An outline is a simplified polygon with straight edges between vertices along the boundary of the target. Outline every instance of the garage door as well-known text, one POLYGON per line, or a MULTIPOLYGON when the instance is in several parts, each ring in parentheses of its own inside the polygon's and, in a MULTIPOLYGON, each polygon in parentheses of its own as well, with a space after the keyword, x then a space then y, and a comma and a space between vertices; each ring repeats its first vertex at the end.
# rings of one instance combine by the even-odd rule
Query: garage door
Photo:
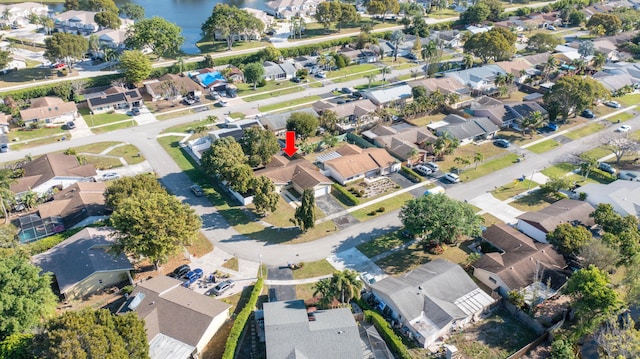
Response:
POLYGON ((329 187, 327 186, 321 186, 323 187, 316 188, 314 194, 315 197, 318 197, 329 194, 329 187))

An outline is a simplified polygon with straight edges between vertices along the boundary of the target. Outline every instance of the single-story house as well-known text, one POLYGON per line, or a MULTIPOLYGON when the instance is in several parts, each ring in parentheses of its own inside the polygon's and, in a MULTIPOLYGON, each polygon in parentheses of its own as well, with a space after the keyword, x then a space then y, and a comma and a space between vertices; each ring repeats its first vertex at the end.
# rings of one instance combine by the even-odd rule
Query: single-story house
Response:
POLYGON ((193 81, 199 84, 202 88, 206 89, 210 92, 227 92, 228 95, 230 86, 222 72, 216 69, 205 68, 189 72, 188 75, 193 81))
POLYGON ((551 55, 547 52, 543 53, 535 54, 523 56, 521 59, 527 62, 533 66, 533 67, 537 67, 546 63, 551 55))
POLYGON ((487 117, 478 117, 467 119, 454 114, 449 114, 445 118, 439 122, 446 124, 435 129, 437 135, 442 136, 446 133, 448 133, 460 141, 460 145, 464 145, 476 141, 489 139, 493 138, 500 128, 487 117))
POLYGON ((515 60, 495 62, 495 65, 497 65, 507 73, 513 75, 516 83, 522 83, 528 76, 526 71, 532 68, 531 64, 525 60, 521 59, 513 59, 515 60))
POLYGON ((41 267, 43 272, 51 272, 54 276, 62 295, 67 299, 82 298, 113 286, 118 283, 125 281, 131 283, 131 278, 129 274, 134 268, 124 253, 117 255, 108 250, 115 244, 112 236, 113 230, 108 228, 100 228, 88 227, 79 232, 45 252, 34 256, 31 259, 34 265, 41 267))
POLYGON ((361 92, 365 98, 367 98, 377 106, 385 106, 398 101, 406 101, 412 97, 411 87, 407 85, 401 85, 377 90, 363 91, 361 92))
POLYGON ((586 193, 586 201, 594 207, 601 203, 609 204, 613 206, 614 211, 622 216, 633 215, 640 218, 640 182, 621 180, 617 180, 609 184, 589 183, 579 188, 577 192, 586 193))
POLYGON ((312 105, 313 109, 319 114, 327 110, 334 112, 338 120, 336 127, 341 131, 346 132, 355 129, 357 126, 364 127, 370 126, 370 124, 378 119, 375 113, 377 107, 374 103, 367 99, 362 99, 342 104, 338 104, 322 100, 318 101, 312 105))
POLYGON ((519 123, 532 113, 536 111, 540 112, 543 116, 547 116, 548 112, 541 105, 534 101, 526 101, 526 102, 507 104, 494 104, 480 105, 473 108, 473 115, 479 117, 488 117, 493 123, 502 128, 511 126, 515 123, 519 123))
POLYGON ((223 137, 233 137, 237 142, 243 135, 244 129, 255 126, 263 128, 258 119, 244 119, 246 120, 232 121, 225 121, 224 128, 208 132, 208 136, 198 138, 187 142, 189 148, 198 159, 201 159, 202 153, 210 147, 212 142, 223 137))
POLYGON ((410 82, 408 86, 415 87, 423 87, 427 89, 429 94, 438 91, 444 94, 456 94, 460 96, 469 96, 470 90, 466 86, 454 78, 440 77, 442 78, 431 78, 418 80, 410 82))
POLYGON ((418 160, 425 160, 431 145, 435 142, 437 138, 432 132, 425 128, 413 126, 406 128, 401 128, 397 129, 392 126, 385 126, 379 125, 369 130, 362 133, 363 137, 376 145, 384 148, 391 154, 402 161, 418 160))
POLYGON ((363 149, 355 145, 345 144, 337 150, 328 154, 320 156, 318 159, 321 163, 324 175, 331 177, 342 185, 363 178, 377 177, 399 171, 400 167, 400 162, 392 157, 385 149, 377 148, 371 148, 363 149))
POLYGON ((273 132, 277 136, 281 136, 285 134, 286 130, 286 124, 288 120, 292 113, 301 112, 309 113, 317 117, 318 113, 314 109, 308 108, 304 108, 298 110, 281 113, 275 113, 263 115, 259 116, 259 120, 262 125, 267 129, 273 132))
POLYGON ((94 114, 96 114, 142 106, 142 97, 137 88, 132 89, 128 89, 118 86, 111 86, 103 91, 96 93, 85 95, 89 109, 94 114))
POLYGON ((34 123, 39 122, 47 124, 64 124, 67 122, 75 120, 78 115, 78 110, 76 104, 73 102, 64 102, 60 97, 40 97, 38 98, 31 99, 29 108, 20 111, 20 117, 27 124, 32 122, 34 123))
POLYGON ((62 32, 90 34, 99 30, 99 26, 94 19, 97 12, 77 10, 69 10, 56 15, 53 18, 55 24, 55 28, 62 32))
POLYGON ((95 33, 99 40, 100 48, 108 47, 112 49, 121 50, 125 49, 125 41, 127 38, 127 29, 116 29, 118 30, 110 29, 105 29, 95 33))
POLYGON ((321 173, 312 163, 305 159, 288 160, 285 156, 276 155, 272 157, 271 161, 265 165, 265 168, 255 171, 254 174, 257 177, 263 175, 272 180, 278 193, 291 188, 300 193, 307 189, 312 189, 316 198, 330 193, 333 182, 321 173))
POLYGON ((521 290, 533 285, 538 286, 542 285, 547 289, 539 294, 545 299, 554 294, 566 281, 564 270, 567 266, 563 256, 556 251, 550 244, 537 242, 529 237, 506 224, 498 223, 483 231, 482 238, 493 246, 498 251, 483 254, 481 258, 473 264, 474 270, 474 276, 484 284, 504 297, 508 297, 508 292, 512 290, 521 290), (551 288, 546 288, 550 280, 551 288))
POLYGON ((49 7, 41 3, 29 2, 24 2, 12 4, 0 5, 0 13, 3 14, 3 18, 0 22, 6 25, 25 25, 29 23, 29 17, 31 14, 35 14, 39 16, 47 16, 49 11, 49 7))
POLYGON ((183 281, 162 275, 139 283, 124 304, 118 309, 118 314, 135 311, 140 319, 145 320, 145 328, 149 345, 149 355, 151 359, 185 359, 199 356, 203 349, 228 318, 230 305, 221 301, 193 291, 182 286, 183 281))
POLYGON ((78 182, 92 182, 97 173, 95 168, 92 164, 82 165, 78 162, 76 156, 57 153, 50 153, 39 157, 32 161, 26 163, 23 167, 24 175, 9 187, 12 192, 19 196, 23 193, 31 190, 35 192, 40 196, 50 192, 53 187, 63 189, 78 182))
POLYGON ((497 91, 497 87, 495 84, 496 75, 505 75, 506 73, 503 69, 495 64, 490 64, 479 67, 476 67, 464 70, 445 73, 445 78, 452 78, 456 80, 460 83, 466 86, 474 93, 479 94, 479 93, 488 94, 497 91))
POLYGON ((439 338, 447 335, 451 332, 460 330, 469 323, 478 320, 480 316, 495 300, 476 285, 459 265, 443 259, 437 259, 421 266, 401 276, 385 278, 370 285, 371 291, 380 310, 408 329, 410 336, 416 339, 423 347, 427 347, 439 338))
POLYGON ((197 96, 202 95, 202 87, 190 77, 173 74, 166 74, 157 79, 144 82, 145 91, 150 95, 153 101, 164 100, 168 100, 172 101, 182 99, 183 96, 187 94, 192 93, 197 96))
POLYGON ((607 70, 600 71, 592 75, 592 78, 596 80, 602 84, 608 91, 614 92, 619 90, 627 86, 632 86, 637 83, 638 83, 638 79, 632 78, 628 74, 621 70, 615 69, 605 69, 607 70))
POLYGON ((38 212, 41 218, 56 217, 60 218, 66 228, 91 224, 101 219, 105 219, 112 211, 105 205, 105 195, 106 187, 104 182, 77 182, 57 192, 53 196, 53 200, 46 202, 37 206, 38 212))
POLYGON ((318 3, 318 0, 273 0, 266 3, 266 7, 265 12, 268 14, 277 18, 289 18, 296 15, 306 15, 310 16, 314 14, 318 3))
POLYGON ((230 66, 227 71, 226 74, 227 80, 234 83, 239 83, 244 82, 244 75, 243 71, 238 68, 234 66, 230 66))
POLYGON ((265 72, 264 79, 268 81, 279 81, 292 79, 295 75, 297 70, 293 64, 287 62, 279 64, 269 61, 265 61, 263 64, 265 72))
POLYGON ((286 359, 297 358, 318 359, 325 358, 358 359, 364 357, 363 348, 360 338, 358 326, 350 309, 342 308, 327 310, 317 310, 313 307, 307 308, 302 300, 268 302, 263 304, 264 326, 267 359, 286 359))
POLYGON ((553 232, 558 225, 562 223, 567 223, 589 227, 594 226, 594 220, 589 216, 595 209, 588 202, 568 199, 562 199, 539 211, 535 212, 527 212, 517 217, 517 229, 539 242, 548 243, 546 237, 549 232, 553 232))
POLYGON ((351 47, 347 45, 342 47, 335 52, 339 54, 346 56, 350 61, 351 62, 358 62, 358 60, 361 54, 361 51, 351 47))

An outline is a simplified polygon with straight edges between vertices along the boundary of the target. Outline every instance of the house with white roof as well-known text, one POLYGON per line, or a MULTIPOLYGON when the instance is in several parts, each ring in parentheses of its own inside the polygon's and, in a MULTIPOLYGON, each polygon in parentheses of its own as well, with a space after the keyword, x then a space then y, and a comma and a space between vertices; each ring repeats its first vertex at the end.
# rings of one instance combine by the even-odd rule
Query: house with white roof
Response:
POLYGON ((468 87, 472 92, 478 94, 480 93, 487 94, 498 90, 495 84, 496 75, 506 75, 507 72, 497 65, 494 64, 484 65, 485 66, 471 68, 469 69, 446 73, 445 77, 454 79, 468 87))
POLYGON ((388 277, 370 285, 374 304, 379 310, 388 315, 408 329, 411 336, 416 339, 419 344, 426 348, 439 338, 445 336, 454 331, 460 330, 473 321, 479 320, 480 315, 495 301, 492 297, 477 286, 474 282, 459 265, 443 259, 436 259, 398 277, 388 277))
POLYGON ((273 0, 267 2, 265 12, 277 18, 289 18, 298 14, 303 15, 311 16, 315 14, 315 11, 319 1, 315 0, 273 0))
POLYGON ((616 212, 622 216, 633 215, 640 218, 640 182, 620 180, 608 184, 590 183, 581 187, 576 191, 586 194, 586 201, 595 207, 601 203, 610 204, 616 212))
POLYGON ((50 8, 42 3, 28 2, 19 2, 14 4, 0 5, 0 13, 7 17, 1 21, 7 23, 14 25, 25 25, 29 23, 29 15, 34 14, 41 16, 46 16, 50 8))
POLYGON ((412 90, 410 86, 405 84, 397 86, 361 92, 365 98, 367 98, 372 101, 375 105, 380 106, 385 106, 397 101, 406 101, 412 97, 412 90))

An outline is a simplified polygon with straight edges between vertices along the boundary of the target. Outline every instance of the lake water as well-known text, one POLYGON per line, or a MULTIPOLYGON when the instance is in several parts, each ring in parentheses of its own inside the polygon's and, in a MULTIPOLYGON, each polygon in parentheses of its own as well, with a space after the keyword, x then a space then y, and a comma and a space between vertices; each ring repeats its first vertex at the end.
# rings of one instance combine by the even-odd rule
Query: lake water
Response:
MULTIPOLYGON (((185 42, 181 48, 184 52, 191 54, 197 54, 199 51, 195 44, 201 37, 201 25, 211 14, 214 7, 217 3, 226 3, 240 8, 247 7, 263 10, 265 9, 265 3, 269 0, 127 0, 114 0, 118 6, 128 2, 135 3, 145 8, 145 17, 159 16, 177 25, 182 28, 182 34, 185 38, 185 42)), ((60 11, 63 6, 59 4, 50 4, 51 8, 60 11)))

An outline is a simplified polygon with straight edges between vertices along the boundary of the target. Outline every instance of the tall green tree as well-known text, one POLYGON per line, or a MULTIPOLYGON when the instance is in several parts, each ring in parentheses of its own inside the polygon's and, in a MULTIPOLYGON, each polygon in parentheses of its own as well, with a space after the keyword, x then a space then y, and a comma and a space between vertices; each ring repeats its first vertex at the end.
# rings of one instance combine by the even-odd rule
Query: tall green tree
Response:
POLYGON ((586 267, 593 265, 606 272, 608 272, 616 268, 618 264, 620 255, 619 251, 616 247, 606 243, 601 238, 593 238, 581 247, 578 252, 578 257, 581 258, 581 264, 586 267))
POLYGON ((118 14, 110 11, 105 11, 97 13, 94 17, 94 20, 100 27, 110 29, 119 29, 122 23, 120 18, 118 14))
POLYGON ((610 313, 618 307, 620 303, 617 293, 611 287, 606 273, 591 265, 590 267, 581 269, 574 273, 568 281, 564 290, 566 294, 570 295, 573 300, 573 307, 576 311, 578 315, 592 319, 597 316, 602 314, 606 315, 610 313))
POLYGON ((16 227, 8 223, 9 224, 0 225, 0 248, 14 248, 19 244, 17 233, 18 235, 18 231, 16 227))
POLYGON ((70 64, 74 63, 77 59, 81 59, 88 50, 88 40, 82 36, 61 32, 52 35, 52 36, 45 39, 45 49, 44 57, 52 62, 58 62, 58 61, 70 64))
POLYGON ((337 18, 337 23, 339 32, 343 25, 355 23, 359 19, 359 15, 354 5, 351 4, 339 3, 341 8, 340 10, 340 14, 337 18))
POLYGON ((0 341, 0 359, 32 359, 36 357, 34 354, 34 347, 33 342, 34 334, 28 333, 15 333, 0 341))
POLYGON ((340 2, 330 1, 326 1, 318 4, 315 12, 314 17, 319 24, 323 25, 325 32, 329 30, 332 24, 338 22, 342 15, 342 7, 340 2))
POLYGON ((127 30, 127 38, 125 42, 127 48, 142 50, 145 47, 150 49, 159 57, 168 57, 180 53, 180 48, 184 42, 184 38, 181 34, 181 28, 178 26, 160 17, 155 16, 149 19, 144 19, 137 22, 127 30))
POLYGON ((120 61, 119 66, 126 80, 130 83, 137 84, 148 78, 151 74, 152 68, 151 60, 139 50, 125 50, 120 56, 120 61))
POLYGON ((559 116, 565 121, 571 114, 575 115, 585 109, 590 107, 594 101, 609 98, 611 93, 599 82, 589 77, 585 77, 574 75, 568 75, 559 79, 544 96, 544 102, 549 110, 549 116, 552 120, 559 116))
POLYGON ((477 2, 476 4, 467 8, 464 12, 460 14, 460 22, 464 24, 477 24, 481 23, 485 21, 490 17, 491 11, 485 3, 481 2, 477 2))
POLYGON ((304 112, 293 112, 290 116, 286 123, 287 130, 292 131, 296 131, 296 135, 303 139, 307 138, 315 133, 319 125, 319 121, 317 117, 312 114, 304 112))
POLYGON ((12 334, 21 332, 31 329, 43 319, 54 314, 57 298, 51 290, 51 276, 47 274, 41 274, 41 269, 31 264, 28 258, 24 255, 17 253, 11 256, 0 256, 0 341, 12 334))
POLYGON ((119 202, 112 214, 110 219, 113 227, 117 230, 114 236, 117 242, 116 250, 132 254, 138 258, 145 257, 152 261, 157 268, 158 264, 163 263, 182 246, 190 244, 195 237, 201 226, 201 221, 190 206, 182 203, 176 198, 167 193, 149 192, 140 192, 119 202))
POLYGON ((13 176, 13 170, 4 168, 6 169, 0 169, 0 206, 1 206, 5 224, 9 224, 9 218, 7 209, 15 199, 15 195, 10 189, 11 185, 17 181, 13 176))
POLYGON ((135 311, 122 315, 114 316, 107 310, 102 309, 95 311, 87 309, 82 311, 68 311, 48 323, 45 331, 42 335, 45 344, 44 357, 53 359, 74 358, 116 358, 149 359, 149 346, 147 342, 143 319, 139 319, 135 311))
POLYGON ((569 223, 560 223, 554 231, 547 234, 547 240, 554 245, 564 254, 570 255, 578 253, 581 247, 587 244, 593 237, 590 231, 582 226, 574 226, 569 223))
POLYGON ((65 11, 74 10, 79 10, 80 8, 79 0, 65 0, 64 5, 64 7, 65 11))
POLYGON ((280 146, 276 137, 271 131, 255 126, 244 130, 243 134, 239 141, 239 143, 244 153, 248 158, 248 164, 253 167, 268 163, 271 159, 271 157, 280 151, 280 146))
POLYGON ((510 59, 516 51, 515 44, 517 36, 508 30, 500 27, 495 27, 486 32, 478 33, 473 35, 465 42, 463 47, 465 52, 480 58, 484 63, 488 63, 490 60, 499 61, 510 59))
POLYGON ((250 13, 245 10, 239 9, 233 5, 221 4, 217 4, 213 9, 212 14, 201 26, 202 33, 206 36, 212 39, 217 35, 225 39, 229 50, 231 50, 236 39, 242 36, 248 38, 247 34, 260 33, 264 30, 264 24, 250 13))
POLYGON ((620 19, 617 15, 613 14, 605 13, 594 13, 590 18, 586 25, 590 30, 601 25, 605 32, 604 35, 610 36, 614 35, 622 29, 622 23, 620 19))
POLYGON ((81 8, 84 10, 96 12, 107 12, 118 13, 118 9, 116 5, 113 0, 81 0, 80 3, 81 8))
POLYGON ((253 190, 253 204, 255 205, 256 211, 260 214, 264 214, 268 212, 275 212, 279 201, 279 196, 272 181, 265 176, 254 177, 251 186, 253 190))
POLYGON ((293 221, 303 232, 307 232, 307 231, 315 226, 315 200, 314 193, 312 189, 305 189, 302 195, 301 205, 297 208, 296 208, 293 221))
POLYGON ((246 164, 247 160, 240 144, 233 139, 233 137, 225 137, 216 140, 212 143, 210 148, 203 152, 201 162, 203 168, 210 176, 219 178, 220 180, 230 182, 234 180, 233 175, 230 170, 234 167, 246 164))
POLYGON ((161 186, 156 177, 152 174, 140 174, 132 177, 123 177, 112 182, 107 188, 105 192, 105 199, 107 206, 113 209, 117 207, 120 202, 141 192, 148 193, 166 193, 166 190, 161 186))
POLYGON ((320 296, 318 303, 321 308, 327 308, 334 301, 335 297, 335 288, 332 282, 331 283, 331 278, 326 278, 318 281, 314 284, 313 289, 314 289, 313 296, 316 297, 320 296))
POLYGON ((265 72, 264 66, 259 63, 256 62, 247 64, 244 68, 243 71, 244 78, 247 83, 253 84, 253 89, 256 90, 258 82, 259 82, 264 78, 265 72))
POLYGON ((548 52, 553 50, 558 45, 562 44, 563 40, 556 36, 552 34, 540 32, 533 35, 528 39, 527 47, 538 53, 548 52))
POLYGON ((119 14, 124 16, 135 21, 142 20, 145 16, 145 12, 144 7, 133 3, 125 3, 120 6, 119 10, 119 14))
POLYGON ((436 194, 434 195, 424 196, 408 201, 405 206, 401 209, 399 217, 408 232, 415 237, 425 237, 427 245, 454 244, 460 239, 465 236, 480 236, 483 219, 475 214, 474 209, 466 203, 460 202, 452 199, 443 194, 436 194))

